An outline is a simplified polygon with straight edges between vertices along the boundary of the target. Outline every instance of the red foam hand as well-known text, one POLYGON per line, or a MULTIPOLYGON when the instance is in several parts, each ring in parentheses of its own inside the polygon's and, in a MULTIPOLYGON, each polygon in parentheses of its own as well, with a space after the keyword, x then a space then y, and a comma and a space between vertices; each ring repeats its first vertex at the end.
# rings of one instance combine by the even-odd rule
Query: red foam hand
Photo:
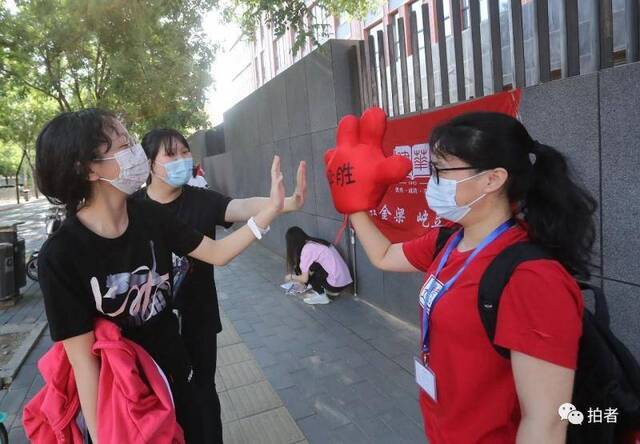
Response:
POLYGON ((328 150, 324 157, 326 174, 337 211, 344 214, 352 214, 359 211, 366 211, 377 207, 389 186, 402 180, 413 169, 410 159, 395 155, 385 158, 382 148, 382 141, 386 126, 386 115, 381 108, 369 108, 363 114, 361 118, 351 115, 342 118, 337 129, 336 147, 328 150))

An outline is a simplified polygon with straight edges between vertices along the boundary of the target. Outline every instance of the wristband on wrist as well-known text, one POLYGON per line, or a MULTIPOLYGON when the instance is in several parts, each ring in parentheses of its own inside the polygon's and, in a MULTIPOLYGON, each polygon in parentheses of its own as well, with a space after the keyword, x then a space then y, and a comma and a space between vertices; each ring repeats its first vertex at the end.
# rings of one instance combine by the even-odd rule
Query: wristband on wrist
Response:
POLYGON ((252 217, 247 221, 247 225, 258 240, 261 240, 263 236, 269 232, 270 228, 269 226, 263 229, 264 228, 259 227, 254 218, 252 217))

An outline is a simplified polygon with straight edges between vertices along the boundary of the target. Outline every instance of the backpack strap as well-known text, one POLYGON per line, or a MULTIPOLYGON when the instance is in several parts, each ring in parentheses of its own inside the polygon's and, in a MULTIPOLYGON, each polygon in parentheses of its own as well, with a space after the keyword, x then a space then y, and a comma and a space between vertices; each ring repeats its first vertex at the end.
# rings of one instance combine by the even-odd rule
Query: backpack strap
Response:
POLYGON ((452 235, 460 228, 454 227, 440 227, 436 241, 436 247, 433 255, 433 259, 435 259, 443 248, 452 235))
POLYGON ((519 242, 508 247, 497 255, 492 261, 481 278, 478 295, 478 308, 480 317, 490 341, 498 353, 506 359, 510 359, 510 351, 493 343, 495 335, 499 304, 502 293, 517 266, 526 261, 542 259, 552 259, 551 255, 541 246, 528 242, 519 242))
POLYGON ((610 319, 607 302, 603 292, 602 288, 593 285, 587 282, 582 281, 578 281, 579 286, 582 291, 591 291, 594 296, 595 307, 594 316, 597 322, 604 327, 608 329, 610 325, 610 319))

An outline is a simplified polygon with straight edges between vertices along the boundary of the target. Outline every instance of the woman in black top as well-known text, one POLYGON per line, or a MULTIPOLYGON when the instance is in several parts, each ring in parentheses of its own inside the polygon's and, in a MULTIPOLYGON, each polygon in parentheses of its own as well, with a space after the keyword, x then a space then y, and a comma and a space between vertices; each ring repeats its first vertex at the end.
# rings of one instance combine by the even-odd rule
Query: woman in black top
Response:
POLYGON ((184 430, 188 442, 199 442, 200 417, 189 409, 198 409, 195 393, 188 382, 190 368, 187 354, 178 332, 178 323, 171 311, 172 295, 171 252, 190 256, 206 263, 224 265, 250 245, 283 210, 285 191, 278 157, 274 158, 271 174, 272 182, 269 204, 242 228, 220 241, 215 241, 184 224, 154 203, 127 199, 149 176, 149 164, 141 146, 132 141, 126 130, 113 114, 97 109, 61 113, 45 126, 36 141, 36 172, 39 188, 53 203, 66 205, 68 216, 62 226, 43 246, 39 259, 39 277, 53 341, 62 341, 74 371, 83 415, 94 443, 96 434, 99 361, 92 353, 94 320, 99 317, 110 319, 122 328, 124 335, 140 344, 154 358, 169 380, 175 401, 177 418, 184 430))
MULTIPOLYGON (((150 174, 146 187, 136 192, 134 198, 158 202, 185 224, 214 239, 217 226, 229 227, 233 222, 245 221, 271 204, 269 198, 257 197, 242 199, 232 199, 212 190, 186 185, 192 176, 193 160, 188 142, 181 133, 173 129, 154 129, 142 138, 142 146, 150 162, 150 174)), ((214 270, 212 265, 195 259, 187 259, 174 256, 175 282, 180 284, 174 288, 175 305, 180 311, 181 332, 193 369, 192 381, 203 397, 204 404, 200 410, 205 419, 202 443, 222 443, 222 429, 220 405, 215 385, 215 380, 217 345, 216 336, 222 329, 214 280, 214 270)), ((301 162, 298 169, 297 186, 293 196, 285 199, 284 212, 300 210, 304 202, 305 174, 305 163, 301 162)))

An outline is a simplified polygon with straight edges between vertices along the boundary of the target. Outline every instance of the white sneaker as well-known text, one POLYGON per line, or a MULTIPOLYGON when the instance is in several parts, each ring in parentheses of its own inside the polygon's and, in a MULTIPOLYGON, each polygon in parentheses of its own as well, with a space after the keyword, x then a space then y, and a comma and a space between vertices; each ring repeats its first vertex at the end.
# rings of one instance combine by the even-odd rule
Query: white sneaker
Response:
POLYGON ((304 298, 304 302, 307 304, 313 305, 318 304, 327 304, 331 302, 330 300, 325 293, 318 293, 314 291, 312 291, 310 296, 306 298, 304 298))

